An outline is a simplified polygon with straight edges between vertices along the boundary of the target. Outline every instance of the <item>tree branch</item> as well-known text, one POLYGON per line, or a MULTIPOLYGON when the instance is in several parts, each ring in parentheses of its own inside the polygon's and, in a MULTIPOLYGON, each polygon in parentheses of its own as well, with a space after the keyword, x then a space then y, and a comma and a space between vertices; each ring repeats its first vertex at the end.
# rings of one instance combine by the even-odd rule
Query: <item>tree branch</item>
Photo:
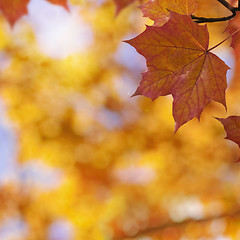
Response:
POLYGON ((199 23, 214 22, 220 22, 229 20, 235 17, 236 15, 236 11, 231 15, 226 17, 214 18, 198 17, 194 15, 191 15, 191 17, 194 21, 195 19, 195 22, 199 23))
POLYGON ((199 23, 214 22, 220 22, 229 20, 235 17, 236 15, 236 11, 239 11, 240 5, 239 7, 240 3, 240 0, 238 2, 238 7, 236 8, 229 4, 227 1, 223 0, 216 0, 220 3, 230 11, 232 12, 232 15, 226 17, 214 18, 198 17, 194 15, 191 15, 192 19, 196 21, 195 22, 199 23))
POLYGON ((235 8, 226 1, 224 0, 216 0, 220 3, 232 12, 232 13, 236 11, 236 8, 235 8))
POLYGON ((184 225, 186 225, 193 222, 197 223, 201 223, 210 221, 223 218, 230 217, 236 217, 238 214, 240 218, 240 209, 229 213, 225 213, 220 215, 215 216, 211 216, 206 218, 196 220, 192 219, 187 219, 181 222, 170 222, 151 228, 146 229, 139 232, 133 236, 128 236, 120 238, 116 238, 115 240, 118 240, 131 239, 139 237, 143 235, 152 234, 156 232, 161 231, 168 228, 175 227, 180 227, 184 225))

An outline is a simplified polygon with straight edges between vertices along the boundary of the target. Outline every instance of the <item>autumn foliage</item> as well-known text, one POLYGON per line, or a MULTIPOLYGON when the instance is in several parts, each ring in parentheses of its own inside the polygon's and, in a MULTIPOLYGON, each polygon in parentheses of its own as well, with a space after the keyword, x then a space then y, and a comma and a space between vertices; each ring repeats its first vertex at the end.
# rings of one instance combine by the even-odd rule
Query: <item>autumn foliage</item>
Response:
MULTIPOLYGON (((138 52, 146 58, 148 70, 143 75, 142 81, 133 96, 139 95, 143 95, 154 100, 160 96, 172 94, 173 98, 173 116, 176 123, 175 132, 185 123, 196 117, 199 119, 203 110, 212 100, 223 104, 226 109, 225 91, 227 87, 226 74, 229 67, 215 55, 210 51, 222 44, 226 39, 209 49, 209 38, 207 26, 200 26, 192 20, 195 19, 199 22, 204 22, 204 18, 191 15, 195 11, 196 5, 194 1, 189 0, 185 1, 150 1, 143 5, 141 8, 145 17, 151 18, 154 22, 154 26, 147 26, 146 30, 137 37, 127 42, 135 47, 138 52)), ((230 21, 225 31, 229 32, 232 37, 231 48, 236 49, 239 43, 239 13, 236 13, 235 19, 230 21)), ((232 12, 236 10, 227 1, 219 1, 229 8, 232 12)), ((225 129, 228 133, 228 125, 232 125, 232 121, 225 121, 225 129)), ((229 138, 234 141, 235 138, 229 138)), ((229 126, 231 130, 233 126, 229 126)))
MULTIPOLYGON (((0 174, 0 240, 7 240, 63 240, 104 240, 111 239, 162 240, 215 239, 227 240, 240 238, 239 198, 240 168, 239 161, 240 132, 239 83, 240 55, 239 14, 238 1, 208 0, 108 0, 101 1, 89 0, 42 0, 50 10, 57 9, 58 21, 54 20, 54 14, 45 14, 47 23, 58 22, 61 18, 72 19, 79 25, 69 25, 66 33, 59 37, 58 32, 63 21, 44 31, 32 18, 33 0, 0 0, 0 94, 2 104, 0 110, 0 169, 6 158, 11 160, 0 174), (63 57, 51 56, 52 52, 42 51, 41 40, 47 33, 54 46, 69 34, 77 38, 66 46, 80 42, 85 46, 63 57), (85 29, 79 36, 73 34, 81 28, 85 29)), ((58 47, 57 51, 62 52, 64 47, 58 47)))
POLYGON ((228 66, 215 55, 208 50, 209 40, 208 31, 206 26, 200 26, 192 21, 191 16, 185 16, 171 12, 168 22, 161 27, 149 27, 140 35, 136 38, 128 42, 136 48, 147 60, 148 71, 143 74, 143 78, 137 90, 134 95, 143 95, 149 97, 153 100, 161 96, 172 94, 174 99, 173 108, 173 114, 176 124, 176 130, 182 125, 190 120, 194 117, 200 118, 201 113, 206 105, 212 100, 220 102, 225 106, 226 74, 228 66), (188 41, 183 40, 188 38, 188 41))

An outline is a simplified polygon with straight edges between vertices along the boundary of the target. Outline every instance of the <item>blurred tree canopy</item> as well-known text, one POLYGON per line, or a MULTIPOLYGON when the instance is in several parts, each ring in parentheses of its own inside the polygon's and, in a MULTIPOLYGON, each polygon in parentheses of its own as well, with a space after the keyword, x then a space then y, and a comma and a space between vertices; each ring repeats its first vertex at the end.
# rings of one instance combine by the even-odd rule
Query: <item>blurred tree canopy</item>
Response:
MULTIPOLYGON (((236 144, 223 139, 224 135, 223 127, 212 116, 227 115, 219 104, 211 103, 203 113, 200 122, 195 119, 182 128, 174 135, 174 123, 171 114, 171 97, 163 97, 153 102, 143 97, 130 98, 141 78, 140 73, 146 69, 144 59, 123 41, 135 36, 144 30, 146 24, 151 24, 151 20, 142 18, 140 10, 136 7, 141 1, 133 1, 116 15, 116 2, 112 0, 69 0, 68 5, 69 12, 60 6, 45 3, 65 15, 77 14, 82 18, 79 27, 87 26, 90 30, 90 38, 83 33, 81 39, 87 38, 87 43, 81 51, 72 52, 64 57, 55 57, 43 51, 37 35, 41 29, 35 27, 31 18, 31 12, 20 19, 11 27, 2 13, 0 17, 0 94, 10 126, 14 131, 16 139, 16 148, 8 150, 15 151, 16 165, 14 176, 6 179, 0 183, 0 240, 41 240, 45 239, 56 240, 80 239, 93 240, 127 239, 150 240, 176 240, 209 239, 226 240, 240 238, 240 192, 240 163, 234 163, 239 153, 236 144)), ((239 104, 239 63, 236 62, 232 78, 228 80, 230 87, 227 93, 228 113, 240 113, 239 104)), ((226 15, 226 11, 216 0, 198 0, 198 15, 212 16, 226 15)), ((218 42, 226 26, 226 22, 209 24, 211 45, 218 42)), ((227 52, 227 58, 234 59, 234 56, 227 52)), ((49 15, 46 19, 51 24, 52 19, 49 15)), ((55 38, 56 43, 62 39, 55 38)), ((224 46, 221 51, 226 52, 224 46)))

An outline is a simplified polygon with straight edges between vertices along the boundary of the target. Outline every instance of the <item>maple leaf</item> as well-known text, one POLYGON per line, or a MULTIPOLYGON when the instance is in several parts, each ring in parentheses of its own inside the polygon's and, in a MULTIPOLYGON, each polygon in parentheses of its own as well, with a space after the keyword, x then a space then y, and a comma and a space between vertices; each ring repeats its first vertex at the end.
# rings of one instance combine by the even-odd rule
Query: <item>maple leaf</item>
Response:
MULTIPOLYGON (((27 6, 30 0, 0 0, 0 9, 4 15, 7 19, 11 26, 13 26, 16 22, 19 19, 24 15, 28 13, 28 11, 27 6)), ((69 11, 68 5, 67 4, 67 0, 47 0, 48 2, 62 6, 67 10, 69 11)))
POLYGON ((148 17, 153 20, 155 25, 159 25, 160 26, 167 22, 169 18, 169 10, 175 12, 185 15, 190 15, 194 12, 196 8, 196 4, 194 0, 170 0, 166 1, 158 0, 151 0, 141 6, 141 8, 144 17, 148 17))
POLYGON ((69 6, 68 8, 67 0, 46 0, 49 2, 53 4, 59 5, 63 7, 68 11, 69 11, 69 6))
POLYGON ((28 13, 27 6, 29 2, 29 0, 0 0, 0 9, 4 15, 7 19, 11 26, 13 26, 17 20, 23 16, 24 15, 28 13))
POLYGON ((234 50, 236 53, 236 49, 238 45, 240 42, 240 30, 239 32, 240 26, 240 13, 238 12, 237 12, 235 17, 229 21, 227 26, 225 30, 226 31, 232 35, 232 39, 231 46, 234 50))
MULTIPOLYGON (((224 138, 227 139, 228 139, 236 143, 240 148, 240 116, 230 116, 227 118, 215 118, 222 123, 227 134, 228 135, 224 138)), ((240 161, 240 157, 239 160, 237 161, 240 161)))
POLYGON ((135 1, 136 0, 114 0, 116 7, 116 14, 120 14, 119 13, 122 9, 126 7, 135 1))
POLYGON ((173 105, 173 116, 176 122, 175 131, 181 126, 195 117, 200 118, 201 113, 206 105, 213 100, 223 104, 226 108, 225 97, 225 91, 227 86, 226 79, 226 73, 229 68, 222 60, 208 50, 209 38, 208 30, 206 25, 201 26, 193 22, 190 16, 182 15, 171 11, 169 21, 162 26, 147 26, 146 30, 137 37, 126 42, 133 46, 138 52, 146 58, 148 70, 144 73, 139 86, 133 96, 139 95, 143 95, 154 100, 160 96, 171 94, 174 98, 173 105))

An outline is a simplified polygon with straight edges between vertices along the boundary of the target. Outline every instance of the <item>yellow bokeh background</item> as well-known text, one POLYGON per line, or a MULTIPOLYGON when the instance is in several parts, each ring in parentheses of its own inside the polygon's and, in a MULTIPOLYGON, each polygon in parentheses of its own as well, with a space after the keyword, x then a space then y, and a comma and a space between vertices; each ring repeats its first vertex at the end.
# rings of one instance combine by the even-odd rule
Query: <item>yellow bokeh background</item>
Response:
MULTIPOLYGON (((4 17, 0 16, 0 50, 8 64, 0 71, 0 94, 10 128, 15 132, 16 142, 15 152, 17 169, 13 176, 0 184, 0 240, 72 240, 99 240, 122 239, 155 240, 207 240, 214 239, 219 240, 240 239, 239 205, 240 201, 240 164, 235 162, 239 156, 240 152, 236 144, 224 139, 225 135, 222 125, 212 117, 225 117, 231 114, 238 115, 240 111, 239 104, 238 63, 232 71, 234 79, 229 79, 229 88, 227 96, 228 113, 220 104, 214 103, 209 104, 204 111, 199 122, 195 119, 186 124, 175 134, 172 113, 172 98, 168 96, 159 98, 153 102, 142 96, 131 98, 141 78, 141 72, 146 71, 145 60, 123 41, 135 36, 145 29, 145 24, 151 24, 150 20, 143 18, 137 2, 130 5, 117 16, 115 14, 116 7, 112 0, 101 1, 69 0, 70 12, 76 7, 85 23, 91 27, 93 40, 88 48, 81 53, 75 53, 60 59, 53 58, 40 51, 33 28, 26 17, 20 19, 12 29, 4 17), (20 219, 25 231, 8 228, 7 233, 5 228, 7 219, 20 219), (61 223, 53 232, 53 225, 60 220, 68 230, 64 236, 61 223), (20 169, 27 166, 25 176, 19 174, 20 169)), ((197 14, 209 16, 227 13, 217 1, 198 0, 197 14)), ((226 23, 209 25, 210 37, 210 44, 215 44, 226 37, 224 30, 226 23)), ((234 55, 228 56, 234 61, 234 55)), ((229 46, 229 41, 222 49, 229 46)))

